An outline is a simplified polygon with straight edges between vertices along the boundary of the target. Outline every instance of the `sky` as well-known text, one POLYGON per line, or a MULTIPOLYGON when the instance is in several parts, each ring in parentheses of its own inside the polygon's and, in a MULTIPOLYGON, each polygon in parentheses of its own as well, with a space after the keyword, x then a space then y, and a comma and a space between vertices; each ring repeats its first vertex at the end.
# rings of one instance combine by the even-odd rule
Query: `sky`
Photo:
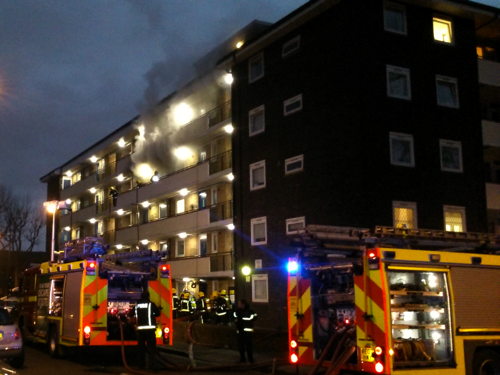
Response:
MULTIPOLYGON (((29 194, 33 200, 43 202, 46 187, 38 179, 126 122, 139 113, 151 72, 159 69, 169 73, 160 85, 164 97, 175 88, 176 78, 190 64, 234 32, 256 18, 273 23, 307 1, 305 0, 0 0, 0 184, 9 186, 19 194, 29 194)), ((500 0, 484 0, 487 4, 500 6, 500 0)))

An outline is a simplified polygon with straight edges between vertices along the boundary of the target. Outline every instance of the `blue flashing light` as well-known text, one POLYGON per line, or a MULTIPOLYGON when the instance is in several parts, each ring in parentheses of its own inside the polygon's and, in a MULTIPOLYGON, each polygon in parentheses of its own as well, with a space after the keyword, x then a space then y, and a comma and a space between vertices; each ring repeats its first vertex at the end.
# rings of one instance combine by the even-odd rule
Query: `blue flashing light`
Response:
POLYGON ((287 264, 287 269, 288 273, 295 273, 298 271, 299 267, 299 265, 297 261, 295 260, 289 260, 287 264))

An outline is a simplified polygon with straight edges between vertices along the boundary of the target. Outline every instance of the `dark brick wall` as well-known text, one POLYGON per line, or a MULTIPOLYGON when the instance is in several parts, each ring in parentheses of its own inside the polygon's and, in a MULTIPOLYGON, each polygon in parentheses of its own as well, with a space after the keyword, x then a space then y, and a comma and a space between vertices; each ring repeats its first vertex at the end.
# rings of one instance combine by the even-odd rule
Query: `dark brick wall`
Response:
MULTIPOLYGON (((354 0, 343 2, 264 49, 265 77, 253 83, 248 83, 247 61, 238 62, 233 69, 233 120, 236 130, 233 140, 235 181, 234 188, 236 270, 244 264, 254 265, 254 259, 262 259, 264 268, 255 272, 268 273, 270 304, 254 304, 255 310, 260 313, 259 325, 281 329, 286 327, 286 278, 284 267, 287 256, 293 253, 285 232, 285 219, 305 215, 307 223, 372 228, 376 225, 392 225, 392 200, 416 201, 419 228, 443 229, 443 205, 466 206, 468 231, 486 231, 486 217, 474 26, 472 21, 453 17, 455 42, 453 46, 435 43, 432 34, 432 9, 407 6, 408 36, 384 32, 382 1, 354 0), (390 131, 413 134, 416 164, 415 169, 390 165, 389 136, 390 131), (386 64, 408 67, 411 71, 412 101, 389 98, 386 94, 386 64), (440 171, 439 138, 462 141, 464 173, 449 173, 440 171), (453 109, 436 106, 435 74, 458 77, 460 109, 453 109), (250 218, 267 216, 268 244, 257 248, 250 245, 250 218), (248 134, 248 111, 262 104, 266 107, 266 131, 251 138, 248 134), (249 191, 249 164, 266 159, 267 187, 261 190, 249 191), (284 176, 284 159, 304 153, 304 172, 289 176, 284 176), (299 94, 303 95, 303 111, 283 117, 283 100, 299 94), (281 57, 281 44, 301 34, 301 48, 296 54, 285 59, 281 57)), ((251 285, 238 275, 236 284, 238 296, 251 300, 251 285)))

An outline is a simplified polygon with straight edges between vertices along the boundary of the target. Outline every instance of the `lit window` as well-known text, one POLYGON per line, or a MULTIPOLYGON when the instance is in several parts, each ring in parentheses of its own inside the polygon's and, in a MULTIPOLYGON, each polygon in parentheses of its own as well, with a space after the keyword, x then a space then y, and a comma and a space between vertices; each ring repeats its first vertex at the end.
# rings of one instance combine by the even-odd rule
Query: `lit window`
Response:
POLYGON ((436 87, 437 103, 438 105, 453 108, 459 108, 458 86, 457 79, 455 78, 445 76, 437 75, 436 78, 436 87))
POLYGON ((185 200, 183 199, 179 199, 181 200, 177 200, 176 205, 176 213, 179 214, 184 213, 185 211, 185 200))
POLYGON ((248 63, 249 75, 249 83, 255 82, 256 81, 264 76, 264 58, 262 54, 262 53, 251 58, 248 63))
POLYGON ((265 245, 267 242, 267 217, 260 217, 258 218, 251 219, 251 245, 265 245))
POLYGON ((292 114, 301 110, 302 110, 302 94, 300 94, 288 99, 283 102, 283 111, 285 116, 292 114))
POLYGON ((184 257, 185 255, 185 240, 183 239, 177 239, 176 242, 176 256, 179 257, 184 257))
POLYGON ((284 58, 292 54, 297 51, 300 47, 300 35, 298 35, 290 40, 283 44, 282 49, 282 57, 284 58))
POLYGON ((465 232, 466 230, 465 211, 465 207, 455 206, 443 206, 444 216, 445 230, 449 232, 465 232))
POLYGON ((200 234, 199 237, 199 256, 206 256, 207 254, 207 234, 200 234))
POLYGON ((461 142, 457 141, 446 140, 440 139, 440 149, 441 169, 442 171, 453 172, 463 172, 462 157, 462 153, 461 142))
POLYGON ((387 31, 402 34, 407 34, 406 19, 406 14, 405 7, 401 5, 392 3, 386 3, 384 6, 384 29, 387 31))
POLYGON ((413 140, 413 136, 408 134, 396 133, 390 132, 390 148, 391 164, 399 166, 413 167, 415 166, 414 153, 413 140))
POLYGON ((211 251, 212 253, 216 253, 218 252, 219 244, 219 233, 217 232, 212 232, 211 235, 211 251))
POLYGON ((160 220, 162 218, 166 218, 168 215, 168 207, 166 202, 160 202, 158 206, 159 216, 160 220))
POLYGON ((80 181, 81 181, 82 176, 81 172, 77 172, 73 174, 71 178, 72 178, 72 184, 74 184, 80 181))
POLYGON ((410 70, 406 68, 388 65, 386 67, 387 91, 387 95, 390 97, 409 100, 411 99, 411 91, 410 74, 410 70))
POLYGON ((408 202, 394 201, 393 204, 393 223, 394 227, 404 229, 413 229, 417 228, 417 207, 415 202, 408 202))
POLYGON ((252 302, 257 302, 266 303, 269 301, 268 292, 268 274, 256 274, 252 276, 252 302))
POLYGON ((249 111, 249 136, 253 136, 265 131, 265 105, 260 106, 255 108, 249 111))
POLYGON ((265 160, 250 164, 250 190, 256 190, 261 189, 266 187, 266 173, 265 160))
POLYGON ((452 23, 451 21, 435 17, 433 19, 433 28, 434 40, 437 41, 450 44, 453 43, 452 27, 452 23))
POLYGON ((285 174, 290 174, 303 171, 304 167, 304 157, 303 155, 300 155, 285 159, 285 174))
POLYGON ((294 234, 301 230, 305 228, 305 217, 295 217, 297 218, 292 218, 286 219, 286 233, 289 234, 294 234))

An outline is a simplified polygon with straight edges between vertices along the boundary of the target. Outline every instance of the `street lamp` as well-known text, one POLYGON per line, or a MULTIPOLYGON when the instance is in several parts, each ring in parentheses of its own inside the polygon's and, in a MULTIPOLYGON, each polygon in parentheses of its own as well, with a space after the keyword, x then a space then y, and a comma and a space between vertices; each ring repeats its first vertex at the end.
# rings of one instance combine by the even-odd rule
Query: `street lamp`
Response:
POLYGON ((43 205, 46 209, 47 213, 52 214, 52 223, 51 244, 51 248, 50 261, 52 262, 54 261, 55 245, 55 222, 56 212, 59 208, 63 208, 67 207, 65 201, 60 201, 55 200, 51 201, 47 201, 43 203, 43 205))

